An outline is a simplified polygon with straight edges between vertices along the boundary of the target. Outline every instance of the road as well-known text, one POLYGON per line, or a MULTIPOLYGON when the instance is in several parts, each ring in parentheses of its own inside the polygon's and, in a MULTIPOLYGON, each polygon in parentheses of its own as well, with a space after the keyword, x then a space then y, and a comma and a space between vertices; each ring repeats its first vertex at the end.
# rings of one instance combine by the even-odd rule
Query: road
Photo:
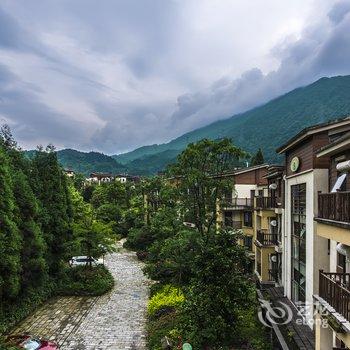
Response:
POLYGON ((103 350, 107 349, 114 350, 123 350, 127 349, 140 350, 146 349, 145 337, 146 308, 148 297, 149 282, 142 272, 142 263, 138 261, 134 253, 119 248, 119 251, 106 257, 106 264, 116 280, 114 290, 100 297, 93 298, 83 297, 63 297, 51 299, 18 326, 12 333, 28 333, 40 335, 56 341, 61 350, 103 350))

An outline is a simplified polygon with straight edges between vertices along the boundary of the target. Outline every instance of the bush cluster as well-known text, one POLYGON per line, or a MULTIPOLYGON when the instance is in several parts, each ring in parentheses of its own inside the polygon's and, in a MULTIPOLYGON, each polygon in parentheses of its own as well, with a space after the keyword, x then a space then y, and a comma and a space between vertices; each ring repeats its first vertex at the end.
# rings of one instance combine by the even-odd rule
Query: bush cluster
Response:
POLYGON ((107 292, 112 289, 114 285, 114 281, 113 277, 109 271, 105 266, 101 265, 100 266, 89 268, 91 267, 79 266, 72 268, 67 268, 63 274, 58 287, 57 292, 58 295, 74 295, 97 296, 101 295, 107 292))
POLYGON ((155 316, 177 308, 184 302, 184 296, 180 289, 174 287, 170 285, 164 285, 161 290, 156 293, 150 300, 148 306, 148 313, 150 317, 155 316))

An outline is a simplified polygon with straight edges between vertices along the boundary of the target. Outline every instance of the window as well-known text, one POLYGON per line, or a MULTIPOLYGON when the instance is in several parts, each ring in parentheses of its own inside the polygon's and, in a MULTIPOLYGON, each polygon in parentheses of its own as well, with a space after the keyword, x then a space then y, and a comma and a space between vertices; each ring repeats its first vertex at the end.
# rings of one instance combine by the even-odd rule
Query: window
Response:
POLYGON ((306 184, 299 184, 291 187, 291 261, 291 267, 292 299, 294 302, 305 301, 306 277, 306 184))
POLYGON ((244 240, 244 245, 249 251, 253 251, 252 250, 253 239, 252 236, 244 236, 243 242, 244 240))
POLYGON ((247 211, 243 213, 243 218, 244 220, 243 219, 244 226, 248 227, 252 227, 252 213, 253 212, 247 211))

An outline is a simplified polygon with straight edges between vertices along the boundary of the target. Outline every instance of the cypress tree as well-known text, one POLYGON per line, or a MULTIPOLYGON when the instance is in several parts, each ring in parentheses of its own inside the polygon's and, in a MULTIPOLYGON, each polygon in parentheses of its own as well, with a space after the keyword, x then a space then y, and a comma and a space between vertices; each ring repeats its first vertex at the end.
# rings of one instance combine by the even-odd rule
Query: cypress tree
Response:
POLYGON ((38 150, 33 160, 33 184, 34 192, 40 202, 40 208, 39 213, 43 235, 47 246, 46 254, 45 258, 49 266, 50 275, 59 273, 61 267, 62 261, 68 259, 66 249, 69 243, 72 239, 71 219, 72 215, 66 179, 58 163, 57 157, 56 153, 52 147, 48 147, 46 151, 38 150))
POLYGON ((22 246, 22 241, 16 224, 15 211, 15 203, 13 193, 13 186, 8 157, 5 148, 0 144, 0 258, 0 298, 13 298, 17 296, 20 290, 21 259, 20 257, 22 246))
POLYGON ((263 153, 261 149, 262 148, 259 148, 256 154, 252 157, 251 164, 252 166, 256 165, 260 165, 264 164, 264 158, 263 153))

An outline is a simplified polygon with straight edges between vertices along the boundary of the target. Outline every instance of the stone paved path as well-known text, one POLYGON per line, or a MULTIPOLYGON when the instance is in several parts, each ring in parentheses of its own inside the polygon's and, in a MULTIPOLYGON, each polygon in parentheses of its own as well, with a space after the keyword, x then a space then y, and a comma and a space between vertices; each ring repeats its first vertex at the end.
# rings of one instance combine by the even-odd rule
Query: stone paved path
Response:
POLYGON ((141 269, 142 265, 137 259, 134 253, 122 250, 120 252, 112 254, 106 258, 106 264, 116 280, 115 288, 109 293, 98 298, 65 298, 53 299, 20 325, 16 331, 25 331, 35 334, 39 334, 56 340, 59 344, 61 350, 123 350, 127 349, 138 350, 145 350, 145 328, 146 306, 148 295, 148 282, 141 269))

